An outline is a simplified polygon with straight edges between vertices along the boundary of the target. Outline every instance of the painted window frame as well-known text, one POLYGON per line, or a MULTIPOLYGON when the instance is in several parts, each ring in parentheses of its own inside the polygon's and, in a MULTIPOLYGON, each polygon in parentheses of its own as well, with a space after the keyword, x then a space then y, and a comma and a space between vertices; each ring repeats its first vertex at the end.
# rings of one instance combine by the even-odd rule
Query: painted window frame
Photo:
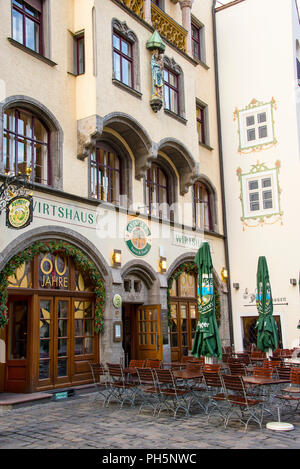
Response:
POLYGON ((3 160, 1 166, 3 167, 3 171, 15 174, 19 173, 18 162, 18 143, 22 143, 23 140, 25 145, 31 145, 31 157, 30 166, 25 165, 32 168, 36 166, 36 162, 34 158, 34 144, 42 145, 47 148, 47 182, 37 182, 35 179, 35 171, 31 171, 31 181, 45 186, 53 186, 52 165, 50 147, 51 133, 47 125, 33 112, 22 108, 22 106, 15 106, 4 111, 4 116, 8 110, 13 114, 13 130, 4 127, 4 123, 5 119, 3 119, 3 142, 6 135, 13 137, 14 153, 14 170, 9 169, 5 166, 4 157, 4 153, 2 156, 3 160), (21 113, 30 116, 31 120, 31 136, 26 135, 19 133, 18 123, 21 113), (40 141, 34 137, 34 133, 35 121, 38 121, 44 128, 47 134, 47 143, 40 141))
POLYGON ((163 74, 164 72, 163 78, 164 76, 164 105, 165 109, 176 114, 180 116, 180 112, 181 108, 180 107, 179 84, 179 78, 178 74, 168 68, 168 67, 164 67, 163 74), (176 99, 176 105, 177 109, 173 108, 172 104, 171 95, 172 92, 175 93, 176 99), (170 82, 170 77, 171 77, 175 80, 176 84, 177 85, 172 85, 170 82), (166 101, 166 100, 166 93, 168 96, 169 108, 166 101), (165 80, 167 74, 168 80, 168 81, 165 80))
POLYGON ((99 142, 96 147, 96 150, 90 154, 90 179, 89 177, 90 185, 89 190, 91 198, 116 205, 120 205, 120 199, 122 192, 122 159, 117 151, 112 147, 103 142, 99 142), (100 193, 101 184, 99 176, 101 168, 106 170, 108 175, 107 199, 102 197, 100 193), (113 174, 118 174, 119 180, 119 192, 115 201, 111 198, 113 184, 112 183, 112 178, 113 174), (100 149, 108 153, 108 163, 104 164, 100 163, 100 149), (114 154, 117 159, 119 163, 119 168, 115 168, 110 165, 111 154, 114 154), (94 169, 96 172, 96 179, 95 184, 96 190, 96 194, 92 195, 92 186, 93 176, 92 176, 94 169))
POLYGON ((255 99, 252 100, 250 104, 243 109, 239 110, 236 108, 234 112, 234 120, 238 119, 239 147, 238 151, 242 153, 249 153, 253 151, 259 151, 264 148, 274 146, 277 142, 275 137, 274 120, 274 115, 273 110, 278 108, 276 106, 276 102, 273 97, 270 102, 259 102, 255 99), (267 128, 267 135, 264 137, 260 137, 257 133, 261 127, 267 128), (258 116, 262 114, 266 114, 266 122, 258 122, 258 116), (248 139, 249 131, 255 131, 255 139, 248 139), (252 117, 254 118, 254 125, 247 125, 247 121, 252 117))
POLYGON ((77 76, 85 74, 85 34, 83 30, 82 32, 78 33, 75 34, 73 39, 74 41, 74 72, 77 76), (80 52, 80 42, 82 42, 83 46, 80 52), (82 68, 81 70, 80 62, 82 58, 82 68), (82 57, 80 57, 81 52, 82 53, 82 57))
POLYGON ((44 51, 44 39, 43 16, 43 0, 35 0, 34 2, 30 0, 26 1, 22 0, 17 0, 19 4, 18 6, 14 0, 11 1, 12 19, 12 27, 11 25, 12 33, 12 38, 24 46, 41 55, 43 55, 44 51), (38 44, 38 49, 32 48, 26 44, 28 36, 26 33, 27 29, 26 23, 26 19, 31 21, 38 26, 39 39, 38 44), (16 37, 14 27, 14 11, 22 15, 22 33, 23 37, 21 42, 16 37), (30 10, 34 11, 39 17, 35 17, 28 13, 29 9, 30 10), (32 5, 35 5, 40 4, 40 11, 32 5))
POLYGON ((148 216, 153 216, 162 219, 169 219, 169 215, 162 212, 160 205, 162 204, 166 204, 169 206, 170 202, 169 185, 169 179, 168 175, 162 166, 158 163, 152 163, 151 167, 146 172, 144 181, 145 187, 145 192, 146 208, 148 216), (162 173, 166 181, 165 185, 160 183, 160 172, 162 173), (156 181, 152 180, 151 172, 154 169, 156 173, 156 181), (152 208, 153 204, 154 204, 158 207, 159 211, 158 216, 155 212, 155 208, 152 208), (156 197, 156 201, 152 201, 152 195, 155 191, 156 197), (161 191, 163 191, 165 195, 165 200, 161 199, 161 191), (154 188, 156 189, 154 192, 154 188))
POLYGON ((193 189, 193 221, 194 229, 198 230, 207 231, 214 231, 213 199, 214 195, 205 182, 201 180, 194 182, 193 189), (207 201, 203 200, 203 192, 204 190, 207 196, 207 201), (197 205, 198 203, 200 206, 200 216, 198 216, 197 205), (197 194, 200 188, 201 190, 200 198, 197 194), (205 205, 203 208, 203 203, 205 205))
POLYGON ((129 39, 124 37, 124 36, 114 29, 113 32, 113 75, 115 79, 127 86, 133 89, 135 85, 134 74, 134 68, 133 43, 129 39), (127 84, 123 77, 123 66, 122 66, 124 62, 130 65, 131 68, 129 76, 130 76, 130 80, 127 84), (120 78, 117 77, 115 67, 115 53, 119 57, 120 63, 120 78), (122 50, 122 43, 125 43, 127 45, 130 52, 130 55, 125 54, 122 50), (117 49, 114 45, 114 39, 115 37, 119 40, 120 44, 120 49, 117 49))
MULTIPOLYGON (((258 226, 264 223, 275 223, 275 221, 282 221, 283 212, 281 208, 281 203, 280 198, 281 190, 279 182, 279 170, 281 165, 280 161, 276 161, 275 167, 269 168, 263 163, 256 162, 258 163, 252 166, 251 170, 243 174, 241 168, 238 168, 237 173, 240 183, 240 188, 241 192, 240 197, 242 208, 242 215, 241 220, 245 226, 258 226), (272 195, 273 207, 270 208, 251 211, 250 208, 249 182, 257 180, 267 179, 268 178, 272 178, 272 195)), ((266 190, 270 190, 268 187, 266 190)))

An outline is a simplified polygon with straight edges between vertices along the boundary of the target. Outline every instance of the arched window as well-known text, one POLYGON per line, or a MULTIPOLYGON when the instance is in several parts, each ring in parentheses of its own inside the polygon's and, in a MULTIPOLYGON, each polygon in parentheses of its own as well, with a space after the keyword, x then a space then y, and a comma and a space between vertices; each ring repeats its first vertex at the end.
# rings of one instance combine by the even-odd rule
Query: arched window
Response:
POLYGON ((103 143, 102 143, 97 146, 96 151, 91 155, 90 178, 90 187, 91 197, 115 204, 120 203, 121 183, 121 164, 120 159, 115 150, 103 143))
POLYGON ((211 231, 214 229, 212 215, 211 199, 211 195, 207 187, 204 183, 198 181, 194 185, 193 196, 194 218, 194 224, 196 229, 201 229, 211 231))
POLYGON ((168 189, 168 180, 167 176, 161 167, 155 163, 153 163, 150 169, 147 170, 145 181, 146 201, 147 210, 149 215, 155 216, 161 218, 168 218, 168 209, 167 205, 169 204, 168 189))
POLYGON ((12 108, 4 111, 3 140, 3 160, 2 164, 4 172, 12 174, 25 173, 28 168, 31 169, 31 178, 32 182, 48 185, 52 185, 50 154, 50 133, 48 129, 40 119, 34 114, 27 110, 20 108, 12 108))

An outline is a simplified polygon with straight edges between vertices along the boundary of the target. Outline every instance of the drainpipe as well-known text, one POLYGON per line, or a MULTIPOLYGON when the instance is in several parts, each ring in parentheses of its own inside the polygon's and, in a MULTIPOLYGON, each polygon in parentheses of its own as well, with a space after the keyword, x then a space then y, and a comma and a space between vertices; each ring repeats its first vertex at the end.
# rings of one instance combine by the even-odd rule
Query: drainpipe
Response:
POLYGON ((222 132, 221 127, 220 106, 219 81, 218 59, 217 46, 216 19, 215 7, 217 0, 213 0, 212 12, 213 24, 214 55, 215 73, 216 94, 217 110, 218 135, 219 143, 219 159, 220 169, 221 183, 222 201, 223 223, 223 227, 225 239, 225 258, 228 271, 228 280, 227 284, 228 292, 229 325, 230 337, 230 341, 232 346, 234 343, 233 325, 232 314, 231 284, 228 244, 227 231, 227 225, 226 204, 225 200, 224 177, 223 155, 222 142, 222 132))

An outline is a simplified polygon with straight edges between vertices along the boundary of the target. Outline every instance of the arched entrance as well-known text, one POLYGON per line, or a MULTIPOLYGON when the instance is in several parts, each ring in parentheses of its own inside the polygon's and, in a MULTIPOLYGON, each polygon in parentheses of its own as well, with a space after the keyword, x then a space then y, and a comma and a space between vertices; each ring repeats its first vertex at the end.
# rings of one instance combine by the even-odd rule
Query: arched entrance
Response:
POLYGON ((74 385, 84 384, 91 381, 88 361, 98 361, 99 347, 98 332, 103 328, 103 309, 105 298, 104 284, 93 262, 78 248, 68 243, 60 241, 36 242, 13 258, 1 273, 6 274, 7 299, 6 354, 5 377, 5 392, 28 392, 53 389, 74 385))
POLYGON ((122 308, 123 340, 122 344, 126 364, 132 359, 144 360, 147 359, 163 359, 162 328, 160 286, 155 272, 149 265, 142 261, 138 264, 134 261, 128 263, 122 270, 121 274, 123 279, 122 292, 123 304, 122 308))

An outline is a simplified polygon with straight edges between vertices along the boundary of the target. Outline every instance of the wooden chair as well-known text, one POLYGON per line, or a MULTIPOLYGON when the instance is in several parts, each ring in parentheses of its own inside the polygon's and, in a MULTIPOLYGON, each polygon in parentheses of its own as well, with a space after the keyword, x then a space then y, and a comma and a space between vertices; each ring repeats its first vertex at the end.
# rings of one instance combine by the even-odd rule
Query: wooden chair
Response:
POLYGON ((134 404, 137 391, 137 383, 129 383, 126 381, 126 377, 120 364, 113 364, 107 363, 110 385, 110 395, 106 403, 109 404, 111 398, 113 397, 120 402, 120 407, 122 408, 125 401, 128 400, 131 404, 132 407, 134 404))
POLYGON ((230 420, 238 420, 245 425, 245 432, 250 421, 253 420, 259 424, 260 428, 262 428, 262 424, 264 411, 264 402, 259 399, 254 399, 248 396, 246 390, 243 380, 241 376, 222 375, 222 379, 226 397, 229 406, 224 423, 226 429, 230 420), (236 418, 231 417, 235 414, 236 418))
POLYGON ((162 368, 162 362, 161 360, 153 359, 146 359, 144 365, 145 368, 152 368, 150 369, 158 368, 162 368))
POLYGON ((107 382, 107 375, 106 371, 104 367, 101 363, 92 363, 90 362, 89 364, 91 371, 95 388, 96 392, 95 398, 96 400, 98 396, 100 396, 104 398, 103 407, 104 407, 106 403, 109 396, 109 391, 110 389, 107 382))
POLYGON ((159 391, 157 386, 155 377, 154 372, 151 368, 136 368, 138 376, 139 382, 139 387, 138 391, 141 398, 142 398, 142 402, 139 409, 139 415, 143 407, 148 407, 152 408, 154 417, 160 402, 159 397, 159 391))
POLYGON ((145 364, 145 360, 139 360, 134 359, 130 360, 128 367, 131 368, 143 368, 145 364))
POLYGON ((203 375, 203 379, 205 386, 206 390, 206 394, 208 399, 207 405, 205 407, 205 412, 208 416, 207 419, 208 421, 213 410, 217 410, 220 416, 223 420, 225 419, 224 410, 221 406, 226 400, 226 396, 224 392, 223 386, 223 382, 222 382, 220 373, 217 371, 207 371, 206 372, 204 368, 203 375))
POLYGON ((220 373, 221 367, 221 365, 217 364, 204 364, 203 369, 204 371, 210 373, 208 372, 220 373))
POLYGON ((253 367, 253 372, 252 370, 253 376, 258 377, 268 378, 272 378, 273 374, 273 370, 272 367, 253 367))
POLYGON ((247 370, 245 365, 243 364, 245 363, 229 363, 230 374, 236 376, 246 376, 247 374, 247 370))
POLYGON ((163 408, 169 411, 173 411, 174 418, 176 418, 177 413, 180 409, 184 410, 187 416, 189 416, 189 412, 191 401, 191 392, 188 388, 183 389, 178 386, 174 377, 172 370, 170 370, 157 368, 153 370, 156 376, 156 380, 158 385, 159 391, 160 400, 158 416, 163 408))
POLYGON ((282 403, 285 408, 289 408, 293 412, 297 411, 300 401, 300 368, 290 368, 290 385, 282 389, 282 393, 276 396, 282 403), (293 403, 298 403, 294 408, 293 403))

